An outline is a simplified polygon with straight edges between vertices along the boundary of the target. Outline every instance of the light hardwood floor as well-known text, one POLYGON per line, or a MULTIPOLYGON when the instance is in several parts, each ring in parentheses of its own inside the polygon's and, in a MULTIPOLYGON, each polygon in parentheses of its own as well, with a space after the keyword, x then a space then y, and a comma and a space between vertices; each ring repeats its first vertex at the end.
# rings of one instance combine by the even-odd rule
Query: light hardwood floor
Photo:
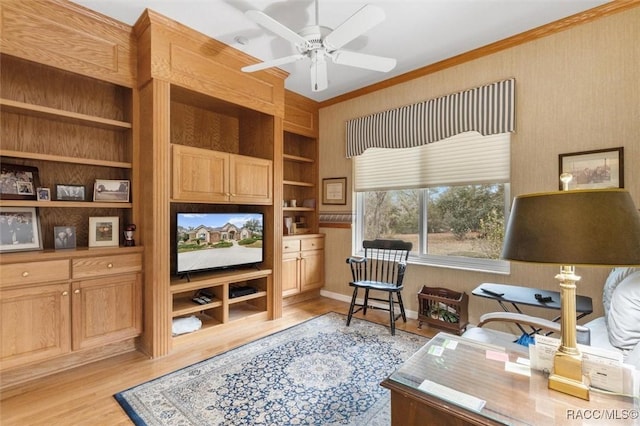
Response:
MULTIPOLYGON (((131 425, 132 423, 112 396, 118 392, 192 364, 251 341, 289 327, 316 316, 332 311, 347 314, 349 304, 322 297, 285 307, 282 318, 249 327, 245 330, 238 330, 178 347, 169 355, 151 360, 141 353, 134 352, 111 358, 10 388, 3 392, 0 404, 0 424, 14 426, 31 425, 131 425)), ((407 323, 397 322, 397 328, 431 337, 439 331, 424 326, 420 331, 416 320, 409 319, 407 323)), ((370 310, 365 318, 388 325, 388 312, 370 310)), ((362 317, 360 312, 357 317, 362 317)))

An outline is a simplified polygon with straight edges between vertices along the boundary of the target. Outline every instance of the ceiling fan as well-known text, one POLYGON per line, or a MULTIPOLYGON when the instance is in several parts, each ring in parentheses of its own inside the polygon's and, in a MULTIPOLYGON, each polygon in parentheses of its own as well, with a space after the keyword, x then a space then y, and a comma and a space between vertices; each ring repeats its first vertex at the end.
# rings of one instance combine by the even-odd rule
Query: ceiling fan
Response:
POLYGON ((266 61, 243 67, 242 72, 253 72, 294 62, 307 58, 311 61, 310 69, 312 91, 317 92, 328 88, 327 61, 328 57, 333 63, 383 72, 387 72, 393 69, 397 63, 395 59, 340 49, 345 45, 383 21, 386 17, 382 8, 372 5, 365 5, 335 29, 319 25, 319 11, 318 0, 315 0, 315 25, 307 26, 297 33, 259 10, 249 10, 244 14, 259 25, 294 44, 298 53, 288 56, 266 61))

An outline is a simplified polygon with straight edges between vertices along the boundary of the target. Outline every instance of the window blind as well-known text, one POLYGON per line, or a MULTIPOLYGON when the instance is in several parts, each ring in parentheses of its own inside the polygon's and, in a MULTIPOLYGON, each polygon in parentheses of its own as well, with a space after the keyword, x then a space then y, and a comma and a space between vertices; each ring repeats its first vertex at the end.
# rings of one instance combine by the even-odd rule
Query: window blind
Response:
POLYGON ((354 158, 354 188, 356 192, 448 186, 489 183, 507 183, 510 178, 510 133, 484 136, 476 132, 466 132, 432 144, 409 148, 369 148, 361 155, 354 158))

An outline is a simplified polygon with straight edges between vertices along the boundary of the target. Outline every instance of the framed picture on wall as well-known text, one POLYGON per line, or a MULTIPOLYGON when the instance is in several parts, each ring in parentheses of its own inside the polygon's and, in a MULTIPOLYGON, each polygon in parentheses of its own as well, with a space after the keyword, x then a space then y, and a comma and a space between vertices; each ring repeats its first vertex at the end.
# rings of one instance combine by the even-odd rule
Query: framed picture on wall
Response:
MULTIPOLYGON (((578 189, 589 189, 620 188, 624 188, 624 168, 623 147, 606 149, 562 154, 559 155, 559 176, 563 173, 569 173, 574 177, 569 184, 569 190, 578 189)), ((560 182, 560 188, 562 191, 562 185, 560 182)))
POLYGON ((347 177, 342 177, 340 178, 323 178, 323 196, 322 200, 323 204, 338 205, 346 205, 346 185, 347 177))

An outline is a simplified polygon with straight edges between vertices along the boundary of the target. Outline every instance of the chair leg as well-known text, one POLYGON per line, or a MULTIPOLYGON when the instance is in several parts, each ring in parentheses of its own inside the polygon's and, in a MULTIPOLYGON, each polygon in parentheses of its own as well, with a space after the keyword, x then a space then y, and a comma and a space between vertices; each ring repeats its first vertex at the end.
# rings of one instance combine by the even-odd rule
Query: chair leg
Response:
POLYGON ((398 302, 400 309, 403 321, 406 323, 407 322, 406 315, 402 299, 401 294, 399 291, 397 294, 398 302))
POLYGON ((394 307, 393 292, 389 292, 389 304, 390 320, 391 336, 395 335, 395 316, 394 307))
POLYGON ((367 288, 366 287, 365 292, 363 308, 363 315, 366 315, 367 311, 369 295, 369 289, 367 288))
POLYGON ((348 315, 346 323, 347 326, 349 326, 351 321, 354 309, 358 291, 358 287, 354 287, 354 291, 352 297, 348 315))

